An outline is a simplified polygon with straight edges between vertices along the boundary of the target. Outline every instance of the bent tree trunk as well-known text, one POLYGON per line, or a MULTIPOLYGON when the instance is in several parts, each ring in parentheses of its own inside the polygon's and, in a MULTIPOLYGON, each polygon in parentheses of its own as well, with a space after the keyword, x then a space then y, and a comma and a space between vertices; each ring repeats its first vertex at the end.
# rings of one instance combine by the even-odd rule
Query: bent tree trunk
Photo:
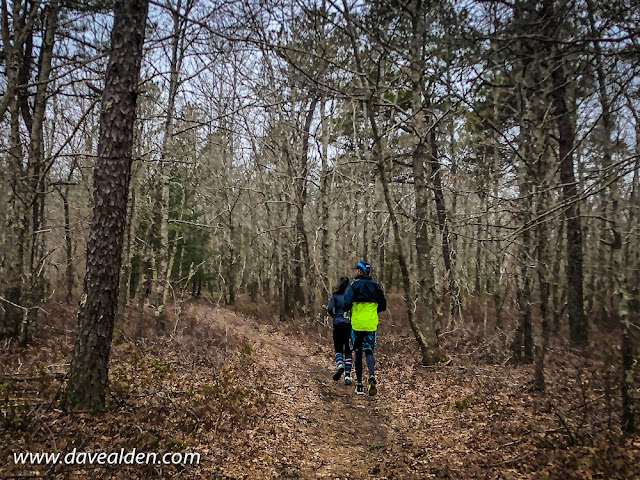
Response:
POLYGON ((437 363, 439 359, 437 344, 435 336, 431 336, 427 337, 422 331, 417 322, 415 314, 413 301, 415 296, 411 281, 408 265, 402 242, 398 221, 395 211, 394 203, 389 190, 389 182, 385 168, 381 142, 378 132, 373 109, 373 105, 369 105, 368 111, 374 139, 373 157, 376 163, 382 186, 385 200, 389 213, 390 222, 392 227, 395 239, 398 256, 398 261, 403 283, 405 302, 409 323, 417 342, 421 352, 422 360, 422 365, 431 365, 437 363))
POLYGON ((395 214, 393 201, 389 189, 387 176, 383 162, 378 160, 378 171, 380 176, 386 203, 389 211, 391 223, 396 241, 396 245, 398 254, 398 261, 402 276, 405 301, 409 323, 421 351, 422 361, 422 365, 432 365, 438 362, 439 358, 436 339, 435 336, 429 338, 423 333, 418 324, 415 314, 413 301, 414 295, 407 262, 402 243, 397 218, 395 214))
POLYGON ((136 99, 148 5, 148 0, 118 0, 114 6, 115 14, 111 40, 110 56, 103 90, 97 162, 94 171, 94 205, 87 246, 86 270, 78 317, 78 332, 74 346, 69 380, 66 395, 66 407, 72 410, 104 410, 108 378, 108 366, 116 309, 131 168, 134 120, 136 116, 136 99))

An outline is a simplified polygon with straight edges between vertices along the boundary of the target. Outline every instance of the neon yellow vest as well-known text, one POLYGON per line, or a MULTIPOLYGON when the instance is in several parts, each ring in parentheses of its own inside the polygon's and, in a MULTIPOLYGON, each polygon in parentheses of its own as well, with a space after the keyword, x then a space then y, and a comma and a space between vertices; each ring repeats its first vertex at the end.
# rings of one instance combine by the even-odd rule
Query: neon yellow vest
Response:
POLYGON ((367 331, 372 332, 377 330, 379 320, 377 311, 378 305, 377 303, 369 302, 364 303, 354 302, 351 311, 351 325, 353 330, 358 331, 367 331))

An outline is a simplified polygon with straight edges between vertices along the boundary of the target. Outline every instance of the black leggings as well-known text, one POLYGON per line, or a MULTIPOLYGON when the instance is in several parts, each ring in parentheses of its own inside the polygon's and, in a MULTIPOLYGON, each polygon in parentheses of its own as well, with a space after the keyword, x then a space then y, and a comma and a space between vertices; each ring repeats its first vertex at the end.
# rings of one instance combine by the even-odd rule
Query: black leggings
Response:
POLYGON ((348 374, 351 370, 352 354, 350 342, 351 338, 351 328, 350 324, 340 323, 333 326, 333 332, 334 347, 336 354, 336 363, 339 364, 343 363, 348 374))

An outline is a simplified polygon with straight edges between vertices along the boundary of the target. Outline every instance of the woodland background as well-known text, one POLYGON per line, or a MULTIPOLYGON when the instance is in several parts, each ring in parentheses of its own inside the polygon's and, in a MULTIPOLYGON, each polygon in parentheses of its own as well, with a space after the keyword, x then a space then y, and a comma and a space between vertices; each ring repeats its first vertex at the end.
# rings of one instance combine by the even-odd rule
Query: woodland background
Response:
MULTIPOLYGON (((162 0, 150 2, 136 101, 132 162, 113 333, 117 345, 178 338, 193 326, 193 306, 216 305, 290 329, 314 332, 327 323, 325 308, 334 282, 364 258, 395 304, 387 320, 399 326, 388 353, 407 354, 411 365, 452 367, 466 354, 474 364, 522 366, 534 392, 552 391, 560 380, 552 365, 566 356, 581 369, 593 354, 604 383, 598 398, 615 399, 602 408, 618 417, 601 430, 611 435, 634 434, 637 422, 634 374, 640 298, 640 46, 640 8, 630 1, 550 0, 423 1, 277 0, 162 0)), ((0 305, 0 331, 4 340, 5 390, 10 391, 18 366, 60 335, 75 337, 75 309, 81 296, 94 194, 93 174, 99 155, 100 119, 110 105, 103 100, 108 59, 117 53, 108 38, 117 31, 111 1, 2 0, 0 179, 0 305)), ((72 353, 65 346, 54 357, 64 366, 72 353)), ((5 413, 21 396, 6 395, 5 413)), ((326 329, 308 342, 326 344, 326 329)), ((565 422, 571 445, 581 443, 565 422)), ((109 190, 109 185, 96 181, 95 190, 109 190)))

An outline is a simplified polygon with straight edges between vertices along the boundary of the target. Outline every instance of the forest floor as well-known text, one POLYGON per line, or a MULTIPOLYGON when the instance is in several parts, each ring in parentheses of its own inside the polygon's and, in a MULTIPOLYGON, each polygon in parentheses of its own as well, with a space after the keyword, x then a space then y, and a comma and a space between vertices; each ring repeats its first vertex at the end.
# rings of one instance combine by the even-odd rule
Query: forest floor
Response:
MULTIPOLYGON (((0 351, 2 425, 0 478, 92 478, 361 479, 541 479, 640 478, 640 439, 623 438, 617 429, 619 407, 615 368, 606 356, 616 354, 601 341, 600 355, 585 355, 552 341, 547 361, 547 392, 532 391, 532 366, 511 366, 495 342, 468 330, 448 339, 444 349, 449 355, 448 364, 427 369, 419 365, 417 351, 404 326, 390 314, 381 325, 378 364, 379 394, 374 397, 355 395, 354 387, 331 379, 334 367, 330 328, 317 322, 282 322, 256 308, 238 308, 242 313, 198 303, 188 306, 171 335, 131 340, 127 337, 113 348, 110 375, 111 387, 107 412, 97 415, 66 413, 60 399, 73 341, 73 311, 56 303, 49 318, 67 319, 50 326, 26 350, 7 343, 0 351), (14 465, 13 452, 70 451, 74 448, 87 452, 119 450, 197 452, 201 457, 199 465, 159 466, 14 465)), ((147 323, 152 324, 152 312, 147 312, 147 323)))

